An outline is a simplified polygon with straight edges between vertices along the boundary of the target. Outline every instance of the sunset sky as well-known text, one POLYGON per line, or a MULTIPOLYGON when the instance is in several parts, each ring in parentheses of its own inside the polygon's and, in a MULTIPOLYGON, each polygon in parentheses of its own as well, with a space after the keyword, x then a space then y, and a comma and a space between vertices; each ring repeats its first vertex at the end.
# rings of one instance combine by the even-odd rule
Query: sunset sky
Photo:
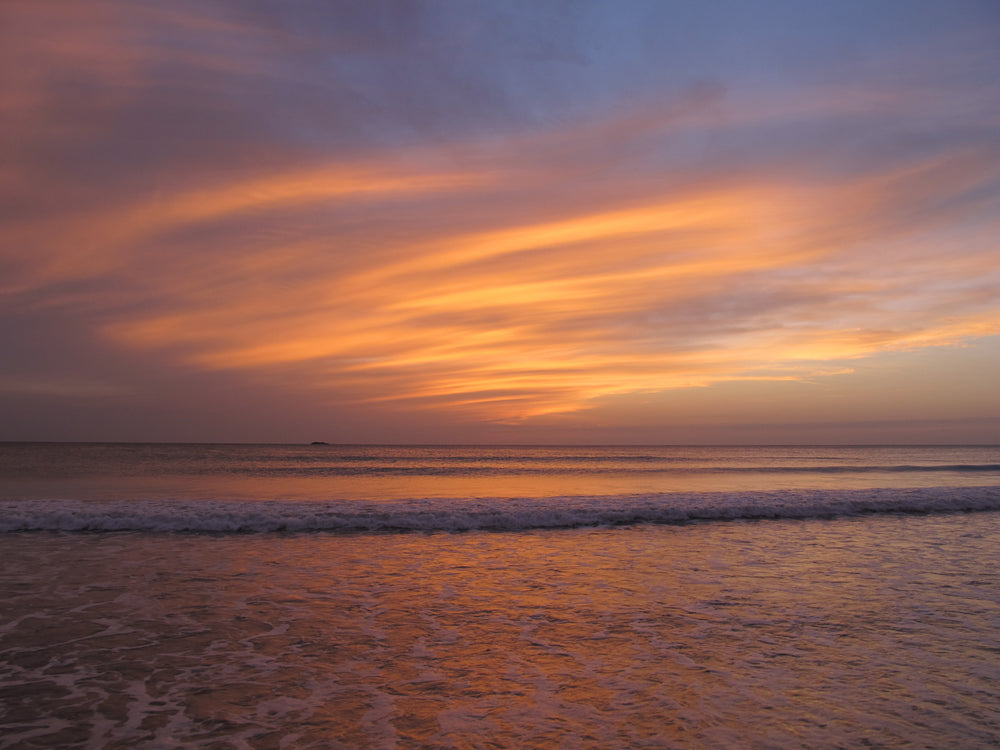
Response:
POLYGON ((14 0, 0 4, 0 439, 287 442, 838 443, 1000 443, 1000 27, 997 0, 492 0, 220 1, 14 0))

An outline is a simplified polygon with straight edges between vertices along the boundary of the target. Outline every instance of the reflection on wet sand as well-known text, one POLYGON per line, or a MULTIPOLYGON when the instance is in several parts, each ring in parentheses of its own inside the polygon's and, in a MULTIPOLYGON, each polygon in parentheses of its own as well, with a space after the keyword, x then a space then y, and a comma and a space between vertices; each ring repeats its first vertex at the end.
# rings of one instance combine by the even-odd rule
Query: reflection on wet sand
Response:
POLYGON ((4 622, 0 644, 5 711, 3 747, 317 747, 599 747, 842 746, 907 744, 985 746, 1000 739, 998 699, 1000 581, 990 562, 1000 531, 1000 514, 701 524, 690 526, 467 534, 339 535, 18 534, 5 537, 4 622))

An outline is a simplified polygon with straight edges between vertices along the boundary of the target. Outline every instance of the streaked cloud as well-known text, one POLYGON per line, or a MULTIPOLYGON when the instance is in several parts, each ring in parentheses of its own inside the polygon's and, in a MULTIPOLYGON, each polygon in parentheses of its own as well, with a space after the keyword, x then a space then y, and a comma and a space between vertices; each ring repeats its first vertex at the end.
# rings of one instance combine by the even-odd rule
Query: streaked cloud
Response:
MULTIPOLYGON (((654 46, 642 26, 666 19, 661 4, 588 5, 561 27, 553 7, 514 10, 385 3, 372 10, 273 4, 252 9, 229 3, 153 5, 95 3, 9 6, 0 133, 9 145, 0 190, 8 205, 0 224, 0 305, 39 316, 71 316, 109 347, 203 371, 230 372, 279 390, 307 390, 329 409, 361 404, 379 412, 429 411, 454 420, 525 425, 558 414, 607 413, 608 401, 720 383, 809 382, 851 372, 863 360, 890 352, 954 346, 1000 333, 1000 89, 989 74, 1000 26, 931 28, 941 13, 921 3, 909 34, 890 44, 848 26, 830 31, 865 53, 838 61, 832 48, 810 56, 788 41, 801 66, 787 70, 773 62, 744 71, 727 48, 701 51, 654 46), (489 23, 509 34, 507 44, 493 37, 489 23)), ((695 27, 706 20, 693 8, 677 12, 695 27)), ((868 11, 848 3, 845 19, 868 11)), ((986 19, 987 5, 965 3, 986 19)))
MULTIPOLYGON (((824 183, 778 177, 741 184, 730 179, 695 190, 675 190, 637 206, 608 205, 528 223, 506 225, 508 206, 485 216, 483 229, 454 232, 441 225, 389 239, 373 226, 354 240, 367 248, 346 267, 336 252, 313 241, 266 245, 257 255, 241 254, 242 266, 219 268, 208 300, 183 270, 159 292, 180 301, 177 309, 109 324, 110 335, 133 346, 167 346, 205 367, 290 371, 312 386, 351 393, 351 398, 470 410, 479 418, 509 420, 586 407, 591 400, 614 394, 703 385, 724 380, 767 377, 810 378, 831 370, 830 364, 889 350, 948 344, 1000 332, 995 252, 987 236, 968 236, 960 253, 935 236, 954 219, 923 208, 930 200, 944 204, 997 177, 978 162, 961 170, 949 159, 936 159, 904 169, 824 183), (312 277, 280 283, 304 267, 315 268, 312 277), (873 240, 892 267, 872 262, 873 240)), ((416 179, 415 184, 460 186, 463 201, 478 191, 485 202, 503 178, 460 177, 416 179)), ((434 210, 447 217, 454 189, 430 201, 434 210)))

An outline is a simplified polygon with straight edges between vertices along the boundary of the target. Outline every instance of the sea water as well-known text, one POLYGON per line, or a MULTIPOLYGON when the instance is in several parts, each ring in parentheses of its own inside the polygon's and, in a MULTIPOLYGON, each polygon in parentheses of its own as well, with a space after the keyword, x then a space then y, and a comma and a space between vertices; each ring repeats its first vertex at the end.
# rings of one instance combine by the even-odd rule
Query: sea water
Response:
POLYGON ((0 747, 441 748, 995 747, 1000 741, 1000 450, 996 447, 522 447, 115 445, 0 444, 0 747))

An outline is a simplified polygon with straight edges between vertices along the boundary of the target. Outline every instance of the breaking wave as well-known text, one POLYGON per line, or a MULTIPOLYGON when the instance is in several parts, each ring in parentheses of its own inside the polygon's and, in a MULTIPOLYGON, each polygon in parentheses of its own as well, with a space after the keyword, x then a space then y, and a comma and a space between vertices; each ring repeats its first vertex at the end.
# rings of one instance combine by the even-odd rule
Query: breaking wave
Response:
POLYGON ((1000 510, 1000 486, 896 489, 806 490, 748 492, 663 493, 602 496, 568 496, 533 498, 429 498, 381 502, 334 500, 298 501, 173 500, 87 501, 64 499, 0 501, 0 532, 49 531, 86 532, 109 531, 232 533, 323 532, 354 534, 416 532, 504 531, 645 524, 676 524, 736 520, 829 518, 879 513, 920 514, 1000 510))

